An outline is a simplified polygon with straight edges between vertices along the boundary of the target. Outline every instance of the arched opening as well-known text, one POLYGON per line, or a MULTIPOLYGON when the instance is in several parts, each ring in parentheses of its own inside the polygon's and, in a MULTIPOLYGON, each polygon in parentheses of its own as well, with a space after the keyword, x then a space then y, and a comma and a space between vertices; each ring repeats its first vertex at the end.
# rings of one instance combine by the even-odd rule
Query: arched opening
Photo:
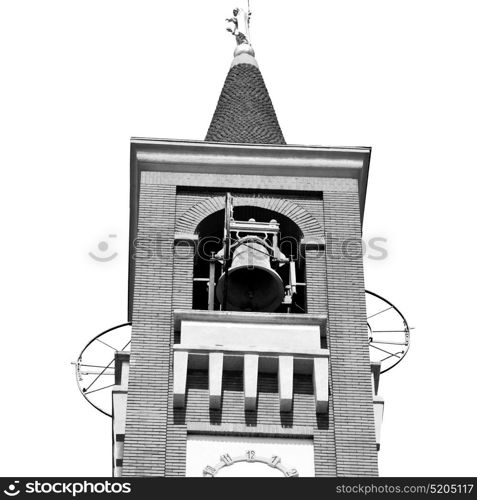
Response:
MULTIPOLYGON (((235 206, 233 210, 233 217, 235 221, 248 221, 252 219, 258 222, 268 223, 274 219, 279 225, 279 231, 277 235, 277 242, 280 252, 293 263, 296 275, 296 290, 290 303, 280 303, 273 312, 305 313, 306 309, 305 264, 303 257, 300 253, 300 242, 303 236, 299 227, 289 218, 275 211, 255 206, 235 206)), ((211 261, 223 248, 225 210, 220 210, 211 214, 201 221, 197 227, 196 232, 199 236, 198 251, 195 258, 194 269, 193 309, 209 309, 209 281, 211 261)), ((288 293, 290 284, 290 264, 277 262, 270 258, 270 269, 278 275, 288 293)), ((216 286, 220 280, 223 270, 223 266, 217 262, 214 266, 216 286)), ((221 310, 221 305, 216 292, 215 292, 213 310, 221 310)), ((237 271, 235 275, 237 278, 241 274, 237 271)), ((267 274, 263 273, 264 280, 267 274)))

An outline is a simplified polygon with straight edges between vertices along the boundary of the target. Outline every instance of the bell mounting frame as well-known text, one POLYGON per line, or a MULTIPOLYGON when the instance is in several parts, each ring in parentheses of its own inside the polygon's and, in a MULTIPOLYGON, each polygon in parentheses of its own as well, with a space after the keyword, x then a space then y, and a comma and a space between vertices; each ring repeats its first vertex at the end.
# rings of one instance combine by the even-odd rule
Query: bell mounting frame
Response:
POLYGON ((278 263, 279 268, 287 263, 289 267, 289 284, 285 286, 285 294, 281 305, 286 305, 289 313, 298 286, 305 286, 305 283, 296 283, 296 272, 295 261, 288 258, 280 251, 278 241, 280 230, 280 225, 274 218, 267 222, 257 222, 253 218, 246 221, 234 220, 234 200, 231 193, 227 192, 225 196, 225 206, 223 240, 223 247, 221 251, 211 256, 209 270, 209 278, 194 278, 194 281, 208 281, 208 309, 213 311, 216 285, 215 280, 215 264, 220 263, 222 267, 221 303, 220 307, 223 312, 227 309, 229 289, 229 274, 232 262, 232 256, 234 249, 249 243, 259 242, 263 247, 261 251, 268 254, 271 262, 278 263), (237 241, 232 242, 232 233, 234 233, 237 241))

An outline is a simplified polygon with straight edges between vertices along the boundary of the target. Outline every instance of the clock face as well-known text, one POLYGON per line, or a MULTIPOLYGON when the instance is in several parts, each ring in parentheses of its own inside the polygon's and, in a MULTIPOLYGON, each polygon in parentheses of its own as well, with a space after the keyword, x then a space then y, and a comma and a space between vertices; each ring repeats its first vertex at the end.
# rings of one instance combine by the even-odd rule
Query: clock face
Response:
POLYGON ((239 464, 242 467, 234 467, 234 472, 233 476, 237 476, 240 468, 242 470, 245 477, 256 476, 274 476, 295 477, 299 476, 297 469, 287 467, 282 461, 281 457, 274 455, 270 457, 259 456, 254 450, 247 450, 244 455, 231 456, 228 452, 220 456, 220 461, 213 466, 208 465, 203 469, 203 477, 214 477, 219 476, 223 477, 230 476, 227 472, 226 468, 239 464), (272 474, 269 471, 264 471, 260 473, 263 466, 273 469, 280 473, 272 474), (253 471, 251 466, 254 466, 253 471))
POLYGON ((189 434, 187 438, 186 477, 286 477, 314 477, 314 447, 312 438, 294 438, 286 436, 269 437, 261 436, 246 436, 210 434, 189 434))

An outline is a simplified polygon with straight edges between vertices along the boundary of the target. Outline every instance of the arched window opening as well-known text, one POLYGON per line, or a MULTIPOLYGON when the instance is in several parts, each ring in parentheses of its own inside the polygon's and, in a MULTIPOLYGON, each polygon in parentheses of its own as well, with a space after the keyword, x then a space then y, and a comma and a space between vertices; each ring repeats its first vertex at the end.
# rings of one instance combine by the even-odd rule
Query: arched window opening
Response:
POLYGON ((291 219, 275 211, 255 206, 235 206, 233 210, 233 217, 231 223, 229 259, 226 259, 226 249, 224 243, 225 209, 218 211, 203 219, 196 231, 199 237, 198 249, 194 264, 193 308, 198 309, 288 313, 306 313, 305 258, 300 253, 301 230, 291 219), (213 282, 213 291, 209 284, 213 282))

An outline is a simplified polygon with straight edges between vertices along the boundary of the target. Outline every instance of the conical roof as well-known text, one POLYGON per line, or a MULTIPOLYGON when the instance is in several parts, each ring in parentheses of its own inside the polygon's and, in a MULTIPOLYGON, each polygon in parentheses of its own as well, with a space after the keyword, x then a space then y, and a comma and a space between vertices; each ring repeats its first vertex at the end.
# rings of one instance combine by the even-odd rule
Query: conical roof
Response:
POLYGON ((249 53, 239 53, 234 59, 225 81, 219 100, 205 139, 205 141, 239 143, 262 144, 286 144, 271 100, 263 78, 254 56, 249 53))

